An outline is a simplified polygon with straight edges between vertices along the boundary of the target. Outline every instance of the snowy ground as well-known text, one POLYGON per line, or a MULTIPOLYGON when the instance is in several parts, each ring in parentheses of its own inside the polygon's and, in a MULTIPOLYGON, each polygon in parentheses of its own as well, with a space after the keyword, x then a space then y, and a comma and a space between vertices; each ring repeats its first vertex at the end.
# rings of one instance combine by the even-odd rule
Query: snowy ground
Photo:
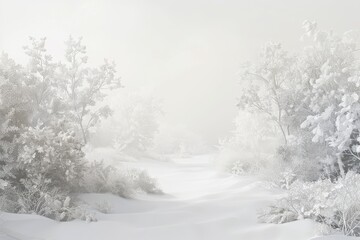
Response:
MULTIPOLYGON (((77 221, 59 223, 39 216, 1 213, 0 218, 0 239, 43 240, 77 240, 81 239, 92 240, 106 239, 143 240, 248 240, 291 240, 305 240, 310 239, 325 240, 344 239, 340 237, 315 238, 318 233, 317 223, 307 220, 278 225, 272 224, 258 224, 256 217, 257 209, 265 206, 276 198, 276 194, 262 187, 261 183, 250 177, 238 177, 220 173, 209 168, 211 156, 200 156, 186 159, 177 159, 171 162, 153 162, 141 163, 141 167, 148 169, 151 175, 157 178, 161 187, 166 194, 149 196, 141 195, 132 200, 123 199, 112 195, 96 194, 87 194, 80 197, 95 207, 98 203, 106 202, 111 206, 112 210, 110 214, 97 213, 98 222, 87 223, 83 221, 77 221)), ((137 167, 140 163, 130 163, 137 167)))

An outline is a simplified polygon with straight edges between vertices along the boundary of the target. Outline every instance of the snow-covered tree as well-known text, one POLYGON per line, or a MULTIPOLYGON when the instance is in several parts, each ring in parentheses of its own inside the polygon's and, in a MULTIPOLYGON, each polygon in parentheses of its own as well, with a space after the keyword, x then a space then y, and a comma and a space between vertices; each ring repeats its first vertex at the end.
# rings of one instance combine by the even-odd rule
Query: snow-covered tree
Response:
POLYGON ((246 110, 263 114, 278 127, 283 137, 286 146, 288 137, 291 133, 293 121, 297 121, 294 117, 299 96, 297 87, 299 80, 299 73, 297 68, 296 59, 283 50, 280 44, 270 43, 263 49, 259 63, 252 65, 248 64, 244 66, 241 77, 241 82, 243 85, 243 91, 238 106, 246 110))
POLYGON ((59 117, 59 114, 63 113, 61 107, 61 100, 59 95, 58 86, 59 81, 56 72, 58 64, 54 63, 51 56, 47 52, 46 47, 45 49, 46 37, 39 40, 30 37, 31 42, 30 46, 25 46, 24 49, 26 54, 29 58, 24 80, 26 85, 26 96, 33 109, 30 116, 31 125, 36 125, 40 122, 44 123, 49 122, 59 117))
POLYGON ((115 76, 115 69, 113 64, 106 63, 98 68, 86 68, 81 65, 85 63, 84 53, 86 49, 78 42, 71 39, 67 42, 68 48, 66 55, 69 64, 54 63, 51 56, 47 52, 45 46, 46 39, 35 40, 31 38, 31 44, 23 49, 29 58, 28 64, 24 67, 17 64, 5 54, 1 54, 0 63, 0 194, 1 210, 25 213, 35 213, 59 220, 68 220, 74 218, 74 214, 81 218, 84 214, 74 208, 68 197, 69 192, 84 189, 83 177, 89 166, 85 161, 82 148, 86 139, 89 128, 95 125, 101 117, 106 116, 109 112, 107 105, 101 108, 92 108, 103 99, 108 90, 119 86, 118 80, 115 76))
POLYGON ((22 131, 22 125, 29 125, 29 112, 32 112, 26 96, 27 92, 25 88, 24 79, 25 79, 23 69, 12 60, 5 54, 2 54, 0 60, 0 172, 2 188, 11 184, 9 178, 13 176, 12 174, 13 168, 17 159, 17 148, 16 139, 22 131))
POLYGON ((338 164, 342 175, 350 168, 354 168, 354 161, 359 165, 360 144, 358 140, 360 125, 360 105, 359 98, 360 80, 359 82, 360 70, 356 52, 358 48, 356 43, 357 37, 353 32, 348 32, 342 35, 336 35, 330 32, 324 32, 317 29, 316 24, 306 21, 304 26, 312 43, 305 51, 301 63, 302 76, 307 85, 308 89, 304 102, 308 105, 311 111, 307 118, 301 125, 302 128, 311 130, 313 134, 312 142, 326 144, 329 148, 328 161, 338 164))
POLYGON ((312 159, 327 168, 331 172, 339 172, 343 175, 347 170, 358 168, 360 156, 359 129, 360 104, 358 95, 360 84, 359 78, 360 74, 357 53, 357 35, 353 32, 348 32, 342 35, 336 35, 331 32, 325 32, 317 29, 316 23, 305 21, 304 28, 309 39, 307 47, 298 55, 291 57, 283 50, 279 44, 271 44, 265 47, 260 62, 251 67, 246 67, 242 76, 245 87, 239 105, 246 110, 260 112, 267 115, 279 128, 284 140, 284 146, 279 149, 280 155, 285 159, 312 159))
POLYGON ((106 105, 99 108, 95 107, 98 102, 103 100, 109 91, 120 87, 120 79, 116 75, 115 63, 105 60, 103 64, 97 68, 91 68, 86 66, 87 61, 86 48, 82 43, 81 39, 75 40, 71 36, 66 42, 66 54, 65 52, 66 63, 61 65, 61 75, 59 81, 59 85, 63 92, 63 97, 69 106, 67 112, 67 117, 73 121, 79 132, 82 136, 84 144, 86 144, 88 140, 89 130, 97 124, 101 118, 105 118, 109 116, 111 112, 110 108, 106 105))

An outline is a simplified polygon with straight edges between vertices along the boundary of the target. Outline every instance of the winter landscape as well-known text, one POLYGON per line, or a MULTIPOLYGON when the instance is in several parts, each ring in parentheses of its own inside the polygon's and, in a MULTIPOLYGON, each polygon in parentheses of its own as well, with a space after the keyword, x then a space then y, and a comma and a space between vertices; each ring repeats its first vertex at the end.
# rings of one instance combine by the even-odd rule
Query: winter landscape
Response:
POLYGON ((44 1, 0 0, 0 240, 118 240, 347 240, 360 238, 360 33, 359 2, 355 0, 284 1, 246 0, 144 1, 116 0, 44 1))

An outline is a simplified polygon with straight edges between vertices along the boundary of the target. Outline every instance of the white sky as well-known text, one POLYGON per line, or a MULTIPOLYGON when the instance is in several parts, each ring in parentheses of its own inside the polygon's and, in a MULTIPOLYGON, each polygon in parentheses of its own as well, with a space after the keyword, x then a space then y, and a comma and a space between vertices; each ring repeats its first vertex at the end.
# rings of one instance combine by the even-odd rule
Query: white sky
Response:
POLYGON ((232 120, 236 113, 236 100, 239 91, 237 71, 242 62, 256 59, 262 46, 269 41, 279 41, 290 50, 296 50, 300 48, 299 39, 302 33, 301 24, 306 19, 317 21, 320 27, 326 30, 332 29, 338 32, 360 28, 360 0, 300 0, 296 1, 284 0, 232 0, 116 0, 63 0, 59 1, 43 0, 0 0, 0 48, 21 63, 24 59, 22 47, 28 43, 28 36, 40 37, 46 36, 49 51, 60 60, 63 53, 63 42, 69 35, 82 36, 87 47, 91 63, 98 63, 105 58, 113 59, 117 64, 119 73, 126 87, 133 88, 150 87, 160 97, 164 99, 164 106, 168 119, 176 124, 184 124, 210 142, 215 143, 218 137, 226 136, 232 127, 232 120))

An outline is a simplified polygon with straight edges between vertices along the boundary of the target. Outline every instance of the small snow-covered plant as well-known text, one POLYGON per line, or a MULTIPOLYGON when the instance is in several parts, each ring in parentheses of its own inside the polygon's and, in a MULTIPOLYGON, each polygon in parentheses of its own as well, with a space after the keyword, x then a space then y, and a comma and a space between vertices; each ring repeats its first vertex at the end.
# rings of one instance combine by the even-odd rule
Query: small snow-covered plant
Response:
POLYGON ((244 173, 245 169, 244 164, 240 161, 236 161, 233 165, 231 169, 231 173, 237 175, 242 175, 244 173))
POLYGON ((0 209, 1 211, 10 212, 14 212, 17 210, 16 201, 16 196, 14 196, 14 188, 9 180, 9 177, 15 177, 7 170, 13 170, 7 166, 3 166, 1 170, 0 171, 0 209))
POLYGON ((90 164, 84 177, 84 190, 88 192, 101 193, 112 193, 124 197, 130 197, 132 190, 130 186, 131 185, 130 180, 125 177, 120 175, 118 171, 113 166, 107 165, 107 166, 102 162, 95 161, 90 164))
POLYGON ((85 191, 89 192, 104 193, 111 193, 120 196, 128 198, 136 191, 141 191, 149 193, 158 193, 162 192, 158 188, 155 179, 151 178, 145 171, 135 170, 136 169, 126 170, 119 170, 112 166, 106 165, 102 162, 96 162, 91 163, 85 175, 84 182, 84 186, 85 191))
POLYGON ((60 221, 67 221, 73 219, 72 213, 76 207, 73 203, 72 199, 68 196, 68 193, 61 190, 61 189, 51 186, 48 181, 45 181, 41 179, 34 179, 30 180, 21 180, 22 185, 12 187, 3 191, 3 196, 2 200, 3 204, 2 209, 10 212, 23 213, 33 213, 54 219, 60 221))
POLYGON ((110 203, 106 201, 102 201, 102 202, 96 204, 96 209, 100 212, 106 214, 108 214, 112 212, 112 207, 110 203))
POLYGON ((324 219, 326 214, 327 218, 331 218, 333 213, 328 214, 324 213, 331 204, 331 198, 330 194, 333 188, 333 185, 330 180, 320 180, 316 182, 303 182, 298 180, 289 186, 289 191, 287 196, 277 201, 276 204, 267 209, 259 216, 261 221, 277 223, 282 223, 306 218, 310 218, 316 220, 324 219))
POLYGON ((265 223, 273 223, 280 224, 297 220, 298 218, 297 213, 292 210, 288 210, 290 209, 286 206, 281 206, 279 202, 278 205, 274 206, 269 206, 268 208, 260 210, 258 216, 259 221, 265 223))
POLYGON ((158 194, 162 193, 162 192, 157 185, 156 179, 153 178, 149 176, 149 174, 145 171, 144 170, 130 169, 129 171, 128 169, 128 174, 132 180, 132 183, 134 187, 134 189, 143 191, 144 192, 152 194, 158 194))
POLYGON ((291 184, 295 182, 297 176, 296 175, 293 171, 293 170, 289 168, 287 169, 281 173, 280 187, 283 189, 289 189, 291 184))
POLYGON ((267 160, 266 156, 259 157, 259 155, 257 158, 248 154, 242 153, 244 154, 239 154, 234 162, 231 162, 231 164, 229 167, 229 172, 236 175, 257 174, 261 173, 266 166, 267 165, 266 160, 267 160))
POLYGON ((50 218, 59 221, 69 221, 75 219, 80 219, 88 222, 91 221, 97 221, 94 215, 82 206, 79 203, 76 199, 69 196, 69 193, 59 188, 52 186, 47 180, 40 179, 25 180, 21 180, 21 185, 14 186, 5 188, 6 189, 0 191, 1 195, 0 200, 0 207, 1 211, 17 213, 36 214, 50 218))
POLYGON ((82 206, 78 206, 72 210, 71 215, 73 219, 78 219, 88 222, 86 223, 92 222, 96 222, 97 220, 96 215, 94 211, 90 211, 82 206))
POLYGON ((297 180, 289 186, 289 190, 286 196, 280 199, 272 206, 262 212, 259 216, 260 221, 276 223, 281 223, 308 218, 327 225, 348 235, 355 236, 360 236, 360 175, 353 172, 349 172, 343 177, 332 183, 329 179, 319 180, 315 182, 305 182, 297 180))
POLYGON ((360 175, 354 172, 348 172, 344 177, 339 179, 334 187, 335 189, 333 194, 336 196, 334 204, 336 210, 336 214, 335 223, 341 231, 348 235, 356 236, 360 236, 360 175))

